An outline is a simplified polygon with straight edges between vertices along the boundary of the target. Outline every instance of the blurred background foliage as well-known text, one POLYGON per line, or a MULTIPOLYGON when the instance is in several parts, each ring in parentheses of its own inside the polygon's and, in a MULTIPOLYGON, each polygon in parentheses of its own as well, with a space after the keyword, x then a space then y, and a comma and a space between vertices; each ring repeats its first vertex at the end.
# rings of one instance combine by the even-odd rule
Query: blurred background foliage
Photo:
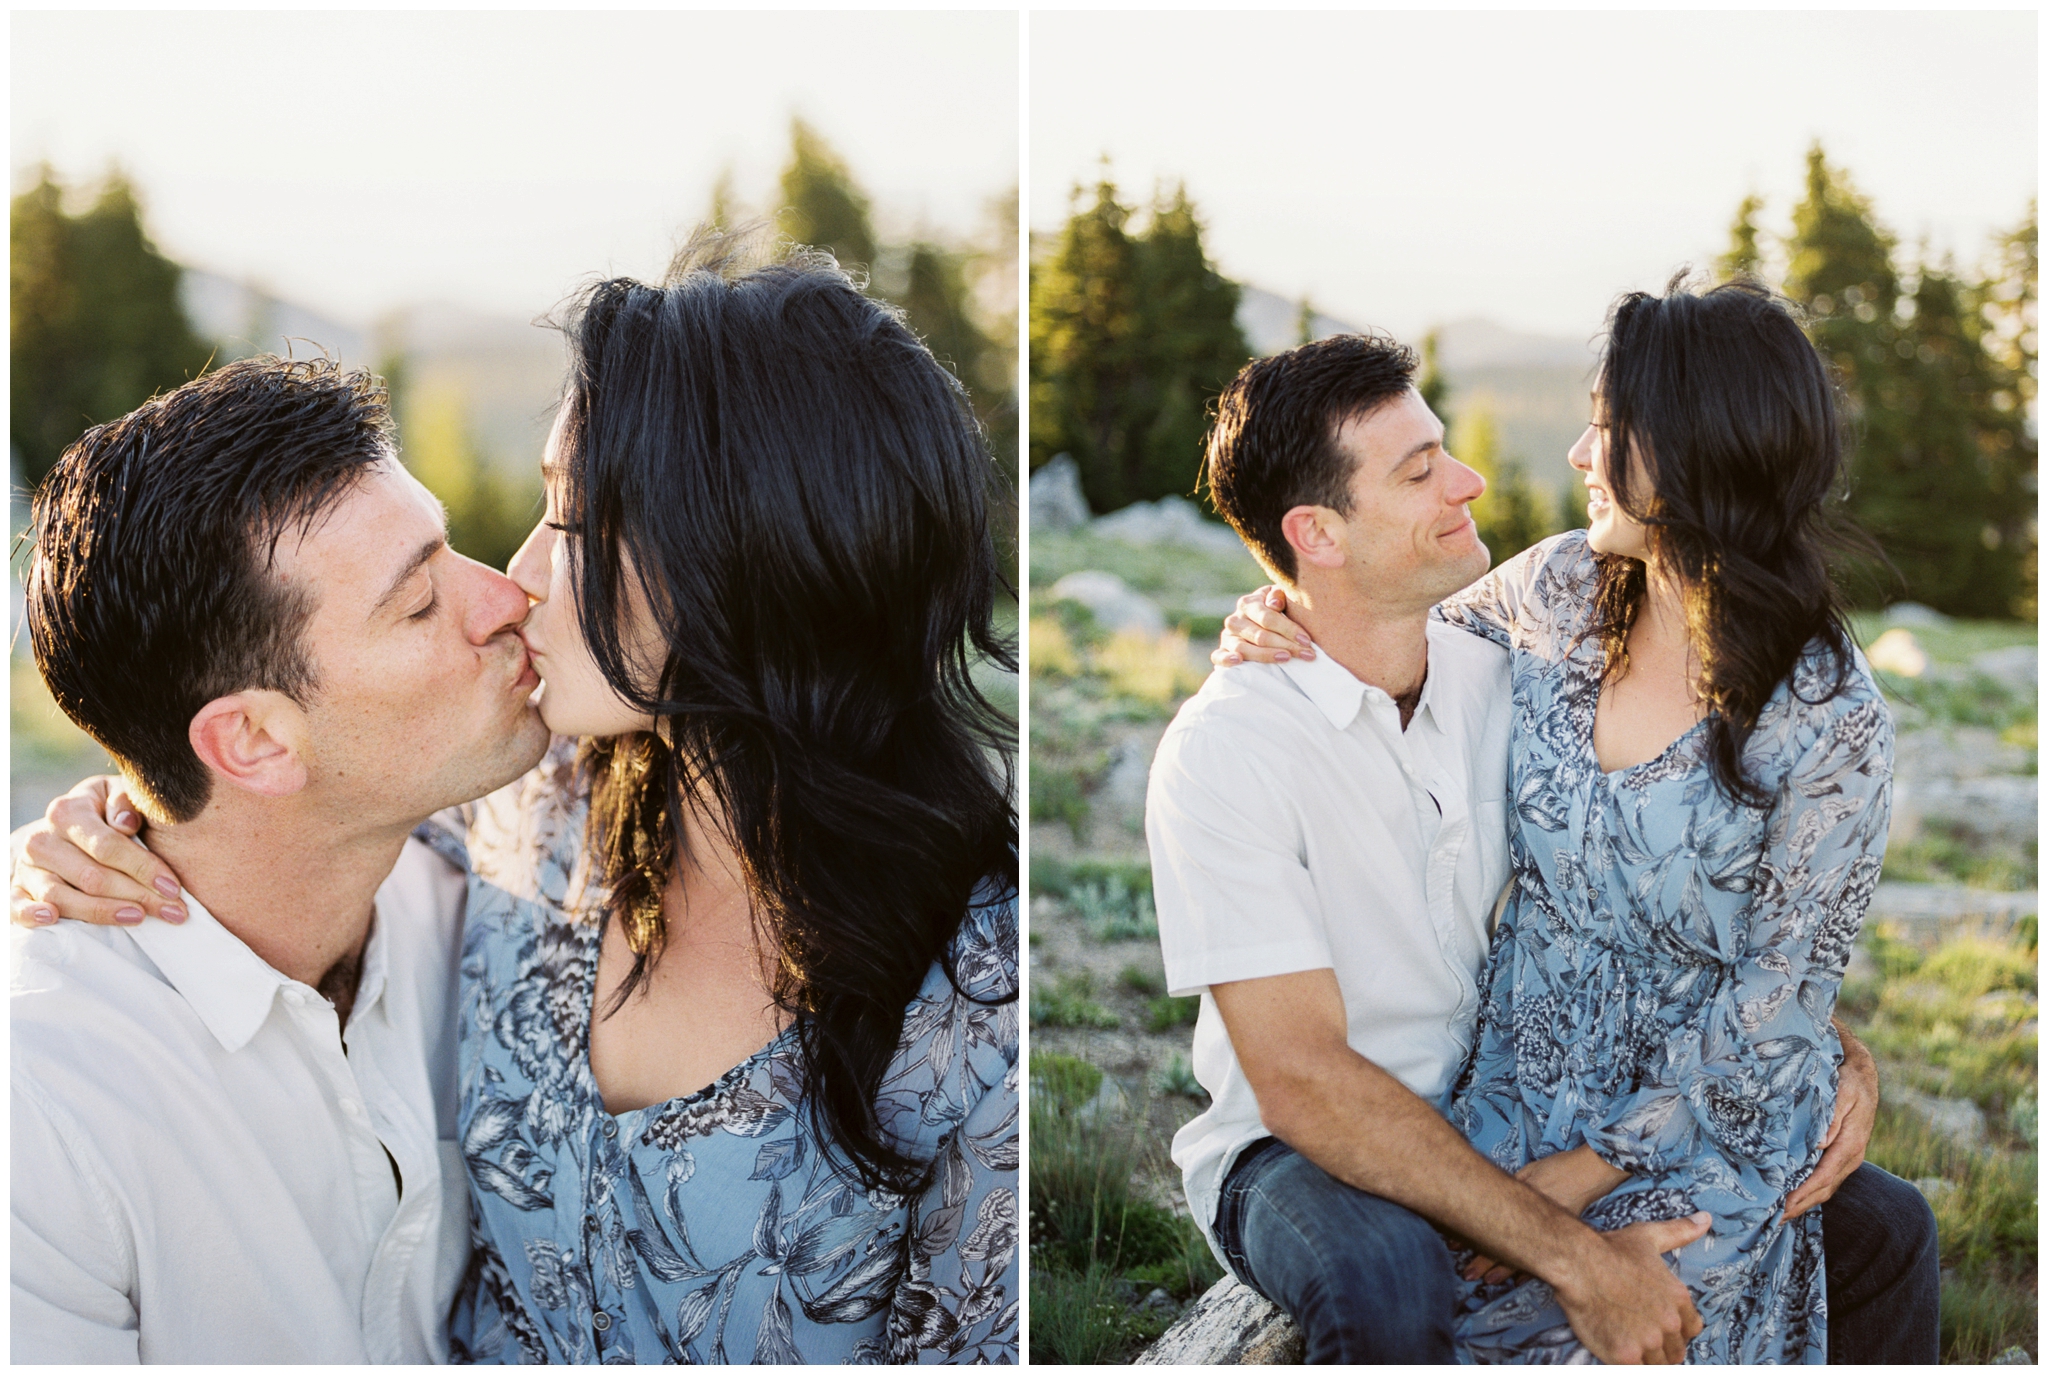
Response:
MULTIPOLYGON (((155 394, 197 376, 207 365, 256 352, 341 344, 336 338, 286 342, 265 319, 251 319, 236 339, 211 338, 190 319, 180 288, 187 269, 163 255, 150 240, 140 191, 116 169, 97 188, 66 187, 44 166, 11 204, 11 442, 18 481, 32 492, 65 448, 92 425, 119 417, 155 394)), ((715 189, 707 219, 732 225, 765 219, 790 241, 827 248, 876 295, 901 307, 914 330, 964 385, 995 453, 1002 538, 1015 558, 1013 474, 1019 425, 1016 386, 1016 193, 992 204, 981 232, 959 242, 921 231, 895 240, 877 233, 871 201, 846 163, 815 128, 794 119, 777 203, 752 209, 735 204, 729 175, 715 189)), ((532 416, 514 416, 510 425, 479 422, 477 396, 443 371, 426 368, 401 312, 377 321, 366 357, 391 391, 404 461, 448 506, 453 544, 465 554, 502 569, 537 518, 539 452, 507 451, 531 442, 532 416)))
MULTIPOLYGON (((2036 611, 2037 214, 2034 206, 1971 267, 1899 244, 1848 175, 1816 143, 1808 154, 1805 194, 1782 241, 1759 228, 1756 196, 1736 207, 1728 251, 1714 266, 1721 277, 1747 273, 1778 289, 1803 310, 1810 335, 1839 376, 1854 441, 1844 513, 1879 542, 1891 568, 1871 564, 1845 570, 1857 604, 1877 607, 1908 598, 1953 616, 2032 619, 2036 611)), ((1068 221, 1035 247, 1030 302, 1031 467, 1035 471, 1061 452, 1074 456, 1087 502, 1096 514, 1196 489, 1208 413, 1225 383, 1254 352, 1235 318, 1245 286, 1221 276, 1203 253, 1201 220, 1184 186, 1156 196, 1142 222, 1106 174, 1089 193, 1075 186, 1068 221)), ((1496 563, 1554 532, 1584 524, 1584 488, 1568 480, 1549 492, 1533 475, 1532 456, 1504 445, 1483 396, 1463 397, 1436 362, 1435 335, 1415 341, 1425 361, 1418 385, 1451 429, 1452 451, 1487 477, 1489 489, 1472 510, 1496 563)), ((1316 335, 1319 318, 1303 300, 1297 342, 1316 335)))

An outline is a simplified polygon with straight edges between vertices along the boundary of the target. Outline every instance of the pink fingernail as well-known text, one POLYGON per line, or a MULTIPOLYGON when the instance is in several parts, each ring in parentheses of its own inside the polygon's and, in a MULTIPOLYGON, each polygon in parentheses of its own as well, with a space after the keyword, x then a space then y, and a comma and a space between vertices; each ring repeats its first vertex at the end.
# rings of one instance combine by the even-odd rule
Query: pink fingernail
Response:
POLYGON ((139 827, 140 819, 134 812, 125 810, 114 818, 115 826, 126 829, 139 827))
POLYGON ((180 924, 187 920, 187 912, 180 904, 167 904, 160 906, 159 915, 163 920, 172 924, 180 924))
POLYGON ((55 910, 45 907, 36 907, 31 909, 31 915, 34 922, 39 926, 53 924, 58 920, 55 910))
POLYGON ((114 920, 121 924, 132 925, 141 923, 144 919, 144 914, 139 908, 127 907, 117 910, 114 914, 114 920))
POLYGON ((1276 662, 1286 662, 1290 660, 1291 656, 1289 652, 1284 650, 1276 651, 1276 662))
POLYGON ((168 898, 176 898, 179 894, 179 887, 177 883, 167 876, 160 876, 154 880, 153 886, 168 898))

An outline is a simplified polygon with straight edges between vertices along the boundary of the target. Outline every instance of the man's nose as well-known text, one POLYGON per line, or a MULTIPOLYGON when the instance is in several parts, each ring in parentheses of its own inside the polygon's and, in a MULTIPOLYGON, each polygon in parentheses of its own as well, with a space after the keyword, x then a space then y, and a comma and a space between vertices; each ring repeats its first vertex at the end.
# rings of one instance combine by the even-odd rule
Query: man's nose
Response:
POLYGON ((1449 493, 1452 504, 1463 505, 1475 500, 1485 492, 1487 485, 1486 480, 1478 471, 1454 459, 1449 459, 1454 469, 1449 487, 1449 493))
POLYGON ((528 596, 512 578, 473 560, 464 559, 473 586, 465 626, 468 637, 473 643, 482 645, 499 635, 517 628, 525 620, 530 604, 528 596))

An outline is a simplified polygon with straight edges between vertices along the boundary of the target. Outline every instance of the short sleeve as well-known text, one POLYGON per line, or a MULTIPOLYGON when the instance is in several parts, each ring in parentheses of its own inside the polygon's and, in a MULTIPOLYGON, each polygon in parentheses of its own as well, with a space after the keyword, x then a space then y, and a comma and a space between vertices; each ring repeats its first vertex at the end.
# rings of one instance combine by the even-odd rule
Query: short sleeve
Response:
POLYGON ((1295 801, 1281 796, 1270 771, 1259 766, 1269 750, 1291 748, 1272 740, 1260 741, 1207 724, 1192 730, 1175 723, 1155 756, 1145 808, 1157 919, 1169 993, 1190 996, 1216 984, 1333 967, 1319 896, 1306 866, 1306 847, 1295 801))
POLYGON ((93 1180, 84 1161, 83 1142, 70 1140, 17 1072, 12 1097, 11 1140, 11 1360, 17 1364, 131 1364, 139 1362, 139 1320, 130 1294, 134 1281, 133 1257, 107 1194, 93 1180))

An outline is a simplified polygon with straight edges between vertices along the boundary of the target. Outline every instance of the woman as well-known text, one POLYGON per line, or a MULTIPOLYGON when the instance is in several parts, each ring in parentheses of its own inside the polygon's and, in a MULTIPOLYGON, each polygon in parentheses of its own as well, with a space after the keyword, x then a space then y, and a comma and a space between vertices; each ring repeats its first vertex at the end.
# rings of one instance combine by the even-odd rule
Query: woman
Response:
POLYGON ((863 296, 829 258, 803 254, 745 271, 731 239, 700 235, 660 286, 606 280, 582 296, 567 327, 572 366, 544 465, 548 510, 510 569, 534 604, 522 632, 544 681, 538 706, 557 744, 533 774, 426 829, 471 874, 461 966, 459 1108, 477 1250, 451 1322, 455 1357, 476 1362, 1015 1360, 1018 1137, 1016 835, 1006 769, 1009 729, 969 679, 971 654, 1015 667, 990 618, 1000 574, 985 511, 990 459, 959 387, 889 309, 863 296))
MULTIPOLYGON (((1769 293, 1739 282, 1696 295, 1676 285, 1664 298, 1632 293, 1615 307, 1591 425, 1571 451, 1589 489, 1589 529, 1557 536, 1516 557, 1440 609, 1447 620, 1509 649, 1514 697, 1512 896, 1495 932, 1472 1060, 1454 1092, 1453 1119, 1481 1151, 1603 1228, 1709 1211, 1713 1230, 1675 1256, 1706 1326, 1688 1349, 1693 1361, 1824 1361, 1825 1311, 1818 1214, 1783 1221, 1782 1203, 1818 1161, 1831 1116, 1840 1046, 1830 1021, 1836 991, 1881 865, 1888 817, 1892 733, 1888 712, 1847 630, 1822 557, 1824 508, 1843 464, 1833 393, 1822 360, 1769 293)), ((1468 1257, 1458 1342, 1474 1361, 1584 1358, 1548 1287, 1468 1257)), ((1249 597, 1223 648, 1267 659, 1294 631, 1249 597)))

